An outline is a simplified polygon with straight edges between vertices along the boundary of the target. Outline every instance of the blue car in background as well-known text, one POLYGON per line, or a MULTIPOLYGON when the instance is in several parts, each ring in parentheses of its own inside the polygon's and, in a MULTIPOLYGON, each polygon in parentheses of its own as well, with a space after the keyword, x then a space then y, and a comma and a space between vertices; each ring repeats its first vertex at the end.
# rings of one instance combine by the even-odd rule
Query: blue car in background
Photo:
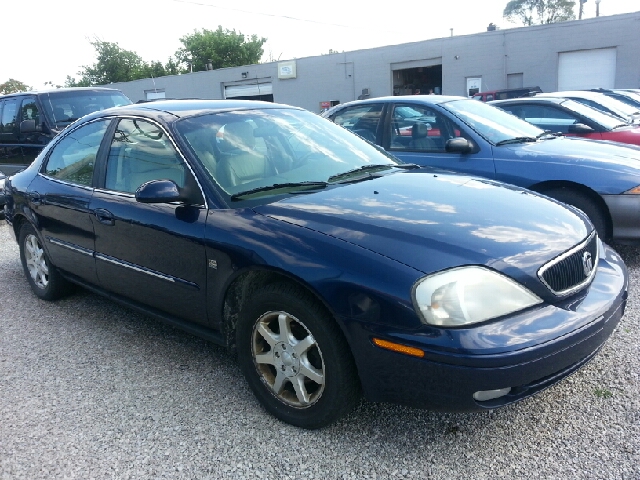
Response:
POLYGON ((603 239, 634 244, 640 242, 640 148, 636 146, 566 137, 544 131, 502 110, 484 103, 460 97, 436 96, 397 96, 356 101, 339 105, 325 112, 323 116, 375 143, 402 160, 424 166, 431 166, 490 178, 536 191, 576 207, 588 215, 603 239))
MULTIPOLYGON (((618 254, 604 243, 584 214, 534 192, 486 179, 434 170, 428 174, 308 111, 261 101, 158 101, 110 109, 84 117, 55 138, 29 167, 7 179, 7 220, 18 243, 24 273, 35 296, 51 302, 68 293, 71 283, 84 287, 233 350, 251 389, 265 409, 281 420, 303 428, 318 428, 336 421, 356 406, 363 393, 367 399, 452 411, 480 411, 507 405, 532 395, 570 375, 591 360, 616 327, 624 312, 628 288, 627 269, 618 254)), ((423 126, 432 118, 419 116, 423 126)))

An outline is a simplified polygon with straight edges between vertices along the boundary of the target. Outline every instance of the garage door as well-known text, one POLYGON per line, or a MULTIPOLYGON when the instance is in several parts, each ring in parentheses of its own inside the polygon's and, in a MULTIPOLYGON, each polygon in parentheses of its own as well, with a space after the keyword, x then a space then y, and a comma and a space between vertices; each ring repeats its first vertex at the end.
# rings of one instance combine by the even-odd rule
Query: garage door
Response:
POLYGON ((272 83, 261 83, 259 84, 245 84, 241 85, 225 86, 225 98, 248 97, 254 97, 272 94, 272 83))
POLYGON ((607 48, 603 49, 586 50, 571 52, 563 52, 559 54, 558 81, 558 90, 578 90, 594 88, 615 88, 616 48, 607 48))

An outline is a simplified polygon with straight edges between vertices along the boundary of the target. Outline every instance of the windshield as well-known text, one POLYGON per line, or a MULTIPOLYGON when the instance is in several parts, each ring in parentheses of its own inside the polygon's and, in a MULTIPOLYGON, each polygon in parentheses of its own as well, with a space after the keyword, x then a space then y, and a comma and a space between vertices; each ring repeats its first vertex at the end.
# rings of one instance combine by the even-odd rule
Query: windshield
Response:
POLYGON ((617 114, 623 115, 624 116, 631 117, 640 113, 636 107, 627 104, 621 101, 614 98, 603 95, 599 95, 597 100, 594 101, 612 111, 617 114))
POLYGON ((544 134, 544 131, 517 117, 500 109, 482 102, 478 102, 471 99, 463 99, 447 102, 440 105, 456 116, 488 141, 495 145, 502 142, 517 138, 530 138, 534 139, 544 134))
POLYGON ((118 91, 80 90, 68 91, 53 92, 42 94, 41 100, 46 114, 53 124, 58 128, 63 128, 80 118, 94 112, 117 106, 128 105, 132 103, 125 95, 118 91))
POLYGON ((342 174, 361 168, 360 176, 371 176, 373 169, 364 167, 379 165, 390 167, 404 164, 377 147, 363 140, 346 130, 310 112, 291 109, 270 108, 262 110, 246 110, 209 114, 180 120, 177 124, 178 134, 184 139, 211 177, 225 193, 234 198, 240 193, 264 190, 276 194, 310 190, 311 186, 319 188, 342 174), (279 189, 266 189, 275 185, 279 189))
POLYGON ((615 116, 611 115, 592 107, 570 99, 565 100, 567 101, 562 102, 562 106, 599 124, 608 129, 612 129, 626 124, 621 122, 621 119, 615 116))

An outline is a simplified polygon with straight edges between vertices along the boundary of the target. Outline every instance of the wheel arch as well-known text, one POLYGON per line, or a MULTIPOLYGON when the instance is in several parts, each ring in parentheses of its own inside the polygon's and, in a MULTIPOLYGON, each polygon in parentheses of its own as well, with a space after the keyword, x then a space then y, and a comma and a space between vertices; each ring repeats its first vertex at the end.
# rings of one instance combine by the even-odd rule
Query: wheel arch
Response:
POLYGON ((222 328, 227 345, 231 350, 235 350, 235 331, 239 313, 245 304, 250 301, 252 293, 270 284, 277 283, 287 283, 306 292, 312 301, 319 305, 338 326, 347 343, 350 343, 343 327, 338 321, 334 311, 316 290, 306 282, 301 279, 286 272, 273 269, 261 268, 253 268, 241 272, 230 281, 224 293, 222 305, 222 328))
POLYGON ((12 222, 12 226, 13 230, 16 240, 18 240, 19 239, 20 231, 22 227, 25 223, 30 223, 28 219, 24 215, 20 214, 17 214, 13 217, 12 222))
POLYGON ((547 195, 547 192, 564 189, 571 192, 576 192, 586 197, 594 203, 603 215, 604 220, 606 221, 607 235, 607 239, 610 239, 613 233, 613 228, 611 214, 607 205, 603 198, 595 191, 589 187, 579 183, 568 181, 561 181, 553 180, 539 183, 531 186, 529 189, 539 193, 547 195))

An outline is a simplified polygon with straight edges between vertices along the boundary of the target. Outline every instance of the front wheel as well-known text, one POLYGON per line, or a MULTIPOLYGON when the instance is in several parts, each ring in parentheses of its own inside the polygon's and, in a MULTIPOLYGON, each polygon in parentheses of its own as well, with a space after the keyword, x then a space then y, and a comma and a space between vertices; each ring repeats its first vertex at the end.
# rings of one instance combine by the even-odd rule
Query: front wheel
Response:
POLYGON ((52 265, 49 260, 32 225, 26 223, 20 228, 19 243, 21 260, 25 274, 30 284, 32 291, 39 297, 45 300, 55 300, 65 295, 69 289, 69 284, 52 265))
POLYGON ((594 226, 600 238, 605 241, 609 241, 611 236, 608 224, 608 220, 607 216, 596 202, 581 192, 568 189, 561 188, 542 192, 546 195, 562 202, 573 206, 579 209, 587 215, 594 226))
POLYGON ((321 428, 336 421, 353 409, 360 397, 360 385, 355 366, 348 345, 336 323, 310 295, 297 287, 286 284, 272 284, 255 293, 240 313, 236 334, 239 363, 252 390, 265 409, 281 420, 296 426, 309 429, 321 428))

